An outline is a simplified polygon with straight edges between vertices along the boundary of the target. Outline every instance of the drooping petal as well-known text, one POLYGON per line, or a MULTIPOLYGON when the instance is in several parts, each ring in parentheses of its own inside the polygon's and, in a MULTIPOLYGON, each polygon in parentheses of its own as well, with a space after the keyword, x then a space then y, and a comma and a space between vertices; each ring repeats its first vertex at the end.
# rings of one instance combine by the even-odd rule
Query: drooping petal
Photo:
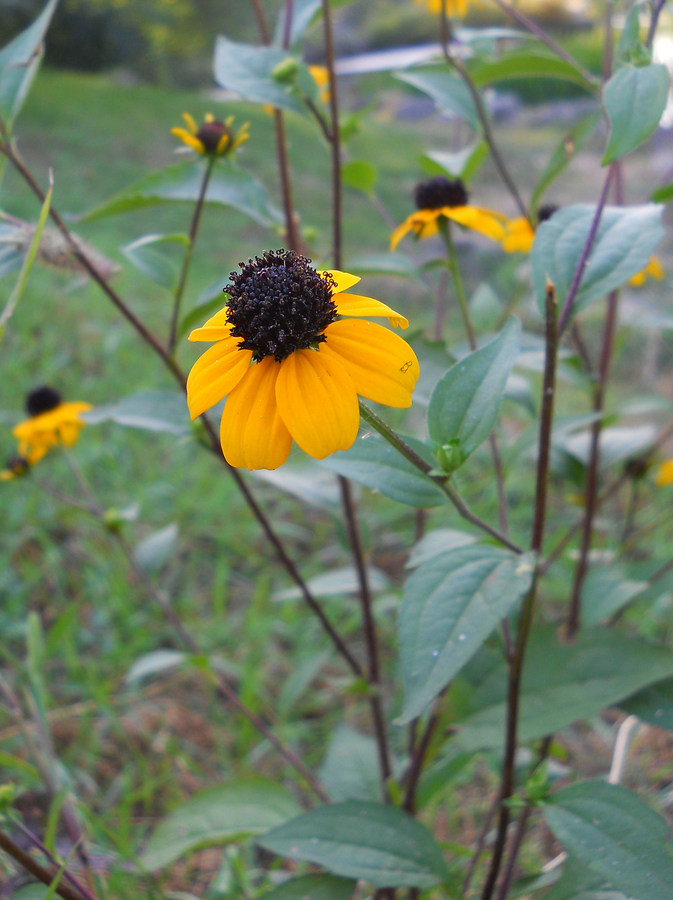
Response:
POLYGON ((360 282, 361 278, 357 276, 337 270, 320 270, 317 274, 323 277, 330 275, 335 283, 333 294, 336 294, 349 289, 351 287, 360 282))
POLYGON ((387 318, 393 327, 407 328, 409 324, 407 319, 385 304, 373 298, 352 294, 339 294, 333 296, 339 315, 356 317, 363 316, 383 317, 387 318))
POLYGON ((356 438, 359 424, 359 410, 356 391, 350 376, 343 365, 334 354, 330 356, 310 350, 298 350, 282 361, 276 388, 276 396, 280 414, 294 440, 306 453, 317 459, 322 459, 338 450, 350 447, 356 438))
POLYGON ((230 465, 238 468, 259 469, 276 469, 285 462, 289 454, 292 442, 291 436, 279 414, 276 398, 276 385, 281 366, 270 356, 249 367, 244 377, 227 398, 220 426, 220 437, 223 454, 230 465))
POLYGON ((495 241, 502 241, 505 235, 505 229, 506 217, 490 210, 465 205, 460 207, 443 207, 439 212, 448 218, 495 241))
POLYGON ((408 408, 411 404, 411 396, 420 372, 418 361, 414 352, 406 341, 386 328, 371 322, 356 319, 337 321, 328 326, 324 333, 326 340, 319 345, 319 354, 338 359, 351 376, 357 394, 379 403, 396 408, 408 408))
POLYGON ((205 154, 205 148, 201 140, 188 132, 186 129, 180 128, 172 128, 171 132, 181 140, 185 144, 201 154, 205 154))
POLYGON ((240 350, 238 346, 239 339, 230 337, 218 342, 203 353, 195 363, 190 372, 187 381, 187 398, 190 415, 193 420, 221 400, 236 387, 248 370, 252 359, 252 352, 248 350, 240 350))
POLYGON ((518 252, 529 253, 535 238, 535 233, 528 219, 522 216, 508 221, 505 225, 505 232, 502 242, 502 247, 505 252, 510 253, 518 252))

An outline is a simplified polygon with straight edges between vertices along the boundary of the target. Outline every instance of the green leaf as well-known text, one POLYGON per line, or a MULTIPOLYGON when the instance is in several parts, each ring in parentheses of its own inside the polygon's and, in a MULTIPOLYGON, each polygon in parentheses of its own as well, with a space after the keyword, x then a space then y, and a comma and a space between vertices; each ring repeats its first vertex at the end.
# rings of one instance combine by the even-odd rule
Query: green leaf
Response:
POLYGON ((572 854, 592 872, 602 877, 613 887, 638 900, 670 900, 673 881, 673 860, 667 845, 670 833, 667 823, 634 793, 619 786, 597 781, 587 781, 564 788, 556 794, 545 808, 545 816, 548 824, 557 837, 572 854))
POLYGON ((183 337, 195 327, 201 325, 216 311, 224 307, 227 299, 224 295, 224 289, 228 281, 220 280, 209 287, 200 295, 195 304, 185 315, 181 321, 178 332, 180 337, 183 337))
POLYGON ((183 234, 148 234, 136 240, 122 248, 123 253, 136 268, 156 283, 170 290, 174 290, 176 286, 184 250, 189 244, 189 238, 183 234), (181 245, 176 249, 175 244, 181 245))
POLYGON ((561 876, 550 891, 544 895, 544 900, 629 900, 623 894, 612 891, 605 879, 590 870, 569 853, 563 865, 561 876))
POLYGON ((429 530, 414 547, 411 552, 407 564, 407 568, 415 568, 431 560, 435 557, 443 554, 462 546, 474 544, 477 539, 473 534, 447 528, 429 530))
POLYGON ((89 424, 99 424, 103 422, 110 421, 122 426, 175 435, 186 435, 191 432, 184 393, 172 391, 145 391, 123 399, 116 404, 97 407, 81 416, 89 424))
MULTIPOLYGON (((324 572, 308 580, 307 585, 313 595, 317 597, 339 596, 358 593, 360 589, 360 584, 358 572, 354 566, 347 566, 324 572)), ((388 579, 382 571, 373 566, 367 566, 367 574, 370 587, 373 592, 385 590, 389 585, 388 579)), ((273 599, 279 601, 302 598, 303 593, 298 586, 274 592, 273 599)))
POLYGON ((593 133, 600 119, 600 115, 596 112, 579 121, 558 143, 551 156, 531 195, 530 208, 536 212, 540 204, 540 200, 548 188, 564 171, 573 157, 584 145, 589 136, 593 133))
POLYGON ((59 0, 49 0, 39 17, 0 51, 0 116, 7 130, 11 132, 12 125, 26 98, 33 80, 39 68, 43 54, 43 41, 59 0))
MULTIPOLYGON (((214 63, 214 77, 218 84, 245 100, 307 115, 307 108, 300 98, 295 85, 295 78, 284 82, 274 77, 277 67, 286 61, 290 56, 289 52, 280 48, 250 45, 232 41, 220 34, 216 41, 214 63)), ((303 70, 304 83, 314 82, 306 66, 296 60, 295 70, 297 80, 303 70)))
POLYGON ((344 184, 353 189, 367 194, 371 194, 377 182, 378 172, 375 166, 371 163, 365 160, 352 160, 345 163, 342 168, 342 176, 344 184))
POLYGON ((590 92, 595 92, 595 85, 584 76, 575 66, 553 55, 539 51, 533 52, 526 50, 515 50, 505 54, 498 60, 478 60, 470 65, 470 73, 477 87, 482 88, 505 79, 534 78, 549 78, 576 83, 590 92))
POLYGON ((460 119, 469 124, 477 134, 481 132, 481 123, 473 100, 468 88, 462 80, 448 71, 446 66, 434 67, 395 73, 396 78, 411 85, 432 98, 443 112, 460 119))
POLYGON ((35 260, 44 229, 49 213, 53 190, 51 182, 42 206, 37 225, 27 253, 23 259, 19 277, 3 311, 0 315, 0 340, 1 342, 6 324, 11 317, 27 286, 28 278, 35 260))
POLYGON ((611 129, 607 147, 602 162, 605 165, 627 154, 646 141, 656 129, 666 106, 668 97, 669 81, 668 70, 663 64, 636 67, 627 65, 617 71, 606 84, 603 93, 603 102, 610 121, 611 129))
POLYGON ((445 174, 452 178, 459 178, 468 183, 478 170, 489 154, 489 148, 487 142, 480 139, 455 152, 437 151, 429 151, 421 159, 423 167, 429 175, 445 174))
MULTIPOLYGON (((639 426, 608 427, 601 429, 599 440, 601 468, 607 468, 623 461, 638 457, 653 446, 657 438, 658 432, 657 428, 651 424, 644 424, 639 426)), ((586 467, 589 463, 591 452, 591 430, 585 430, 566 436, 562 443, 563 449, 586 467)))
POLYGON ((438 446, 456 442, 465 459, 489 436, 496 422, 507 380, 517 356, 520 342, 520 326, 518 320, 510 318, 499 336, 488 344, 464 357, 440 379, 431 397, 428 412, 428 428, 430 437, 438 446))
MULTIPOLYGON (((367 434, 358 438, 349 450, 337 452, 320 463, 324 467, 376 490, 396 501, 418 508, 426 508, 444 504, 447 499, 440 487, 405 458, 378 434, 367 434)), ((431 465, 436 464, 430 448, 415 438, 404 437, 405 441, 431 465)))
MULTIPOLYGON (((606 207, 603 212, 596 236, 584 270, 574 307, 577 312, 624 284, 631 277, 644 268, 664 233, 661 223, 662 206, 649 204, 630 207, 606 207)), ((540 311, 544 310, 547 277, 555 285, 558 307, 562 309, 594 218, 595 206, 580 204, 560 209, 548 220, 538 226, 531 256, 533 281, 540 311)))
POLYGON ((378 274, 418 279, 418 268, 412 259, 404 253, 399 251, 394 253, 384 253, 352 258, 348 266, 360 274, 378 274))
POLYGON ((185 652, 167 649, 160 649, 143 655, 133 663, 126 674, 125 679, 126 684, 134 686, 145 678, 166 672, 190 659, 185 652))
POLYGON ((644 47, 640 39, 640 16, 646 5, 636 3, 629 11, 625 19, 619 39, 615 55, 618 63, 631 62, 634 54, 640 55, 644 47))
MULTIPOLYGON (((291 9, 291 25, 289 35, 289 47, 294 46, 322 9, 322 0, 295 0, 291 9)), ((286 9, 283 5, 280 9, 274 34, 274 45, 281 48, 285 31, 286 9)))
POLYGON ((289 879, 269 893, 262 895, 261 900, 351 900, 355 892, 357 882, 351 879, 346 879, 331 875, 320 874, 322 875, 313 874, 289 879))
POLYGON ((403 710, 396 724, 405 724, 418 716, 474 654, 530 586, 534 562, 530 556, 519 556, 487 544, 472 544, 456 547, 422 565, 410 576, 405 587, 398 622, 401 666, 405 697, 403 710))
MULTIPOLYGON (((532 631, 524 667, 521 698, 520 739, 525 742, 553 733, 577 720, 594 715, 603 708, 613 705, 644 687, 673 676, 673 653, 662 648, 626 637, 616 632, 603 629, 589 629, 582 631, 573 644, 561 644, 553 627, 537 627, 532 631)), ((501 747, 506 707, 506 666, 502 663, 491 668, 483 681, 475 688, 461 725, 463 731, 456 736, 461 748, 501 747)))
POLYGON ((620 702, 620 708, 649 724, 673 732, 673 679, 666 679, 647 687, 620 702))
POLYGON ((370 802, 347 801, 313 810, 275 829, 257 841, 261 846, 279 855, 315 863, 338 875, 364 880, 380 887, 406 887, 429 888, 445 879, 448 875, 442 854, 432 835, 425 827, 398 808, 370 802))
POLYGON ((336 802, 348 800, 365 800, 379 801, 381 793, 376 741, 371 737, 362 735, 342 724, 332 735, 325 759, 320 771, 320 780, 326 789, 332 801, 336 802))
POLYGON ((153 831, 139 861, 145 869, 152 870, 162 868, 187 853, 211 846, 222 845, 250 835, 260 834, 296 816, 300 808, 290 792, 279 783, 257 779, 213 787, 198 793, 180 805, 165 819, 153 831))
POLYGON ((644 591, 648 586, 647 582, 638 582, 627 579, 621 567, 611 562, 610 567, 593 566, 588 572, 582 588, 582 619, 585 627, 592 627, 611 617, 644 591))
POLYGON ((174 554, 178 536, 178 527, 176 523, 172 523, 152 533, 138 543, 135 549, 135 556, 140 566, 148 573, 154 573, 160 571, 174 554))
MULTIPOLYGON (((164 204, 176 202, 195 204, 200 192, 206 162, 199 160, 182 162, 148 176, 92 210, 78 217, 81 221, 93 221, 101 218, 164 204)), ((231 160, 223 159, 213 170, 206 197, 206 203, 234 208, 261 224, 267 226, 281 221, 280 212, 270 205, 264 186, 231 160)))

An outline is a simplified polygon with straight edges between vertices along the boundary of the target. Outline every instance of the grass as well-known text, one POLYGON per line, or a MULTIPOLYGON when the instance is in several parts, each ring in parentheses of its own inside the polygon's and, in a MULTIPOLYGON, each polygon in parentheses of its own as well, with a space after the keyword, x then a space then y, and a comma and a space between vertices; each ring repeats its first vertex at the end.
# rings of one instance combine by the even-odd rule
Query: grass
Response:
MULTIPOLYGON (((58 755, 88 813, 88 827, 96 842, 131 859, 156 818, 197 789, 256 770, 280 777, 285 771, 250 726, 218 703, 203 660, 192 661, 145 679, 127 680, 133 664, 151 652, 179 645, 147 588, 132 574, 114 536, 96 521, 43 492, 39 480, 77 497, 78 488, 65 461, 54 454, 33 479, 2 485, 5 539, 0 555, 0 629, 5 654, 24 660, 27 612, 39 614, 46 646, 38 667, 49 692, 50 720, 58 755)), ((283 722, 280 734, 301 749, 310 765, 318 767, 335 721, 363 726, 363 704, 315 625, 296 600, 279 601, 276 594, 288 584, 230 478, 190 439, 103 425, 88 428, 73 452, 104 508, 138 509, 125 532, 134 544, 173 522, 178 525, 178 541, 154 577, 207 655, 217 656, 250 707, 283 722)), ((54 170, 56 204, 64 213, 81 214, 153 170, 172 163, 175 142, 168 132, 185 109, 197 117, 220 108, 218 100, 150 87, 125 88, 102 77, 43 72, 35 86, 18 126, 20 150, 41 179, 54 170)), ((65 272, 34 269, 24 298, 3 339, 0 382, 1 452, 8 458, 15 450, 8 426, 20 415, 23 394, 37 383, 56 383, 68 398, 107 404, 143 389, 174 389, 171 380, 97 290, 65 272)), ((378 194, 396 222, 410 212, 410 190, 420 174, 419 157, 428 147, 449 149, 445 122, 404 123, 390 114, 399 96, 395 89, 364 120, 348 147, 350 158, 375 161, 379 174, 378 194)), ((324 503, 305 503, 255 477, 249 480, 306 576, 349 564, 346 534, 324 503)), ((376 600, 387 670, 394 668, 394 608, 415 526, 407 509, 363 490, 360 499, 367 512, 364 541, 392 586, 376 600)), ((281 240, 234 211, 208 208, 206 212, 186 304, 239 262, 281 240)), ((297 205, 315 231, 313 258, 329 260, 329 159, 311 123, 292 117, 289 130, 297 205)), ((117 263, 125 262, 119 248, 145 233, 187 230, 188 208, 165 208, 76 226, 79 233, 117 263)), ((346 193, 346 259, 386 251, 389 229, 366 197, 346 193)), ((239 121, 250 120, 252 137, 240 158, 278 201, 271 120, 262 110, 227 103, 239 121)), ((525 121, 498 130, 507 152, 519 147, 513 170, 522 180, 541 167, 562 130, 525 121)), ((536 328, 516 263, 467 239, 459 245, 471 289, 498 271, 502 283, 520 291, 522 315, 536 328)), ((370 277, 365 288, 411 316, 418 332, 433 321, 433 297, 423 286, 399 279, 370 277)), ((168 317, 168 294, 125 265, 114 285, 163 334, 168 317)), ((526 542, 532 485, 530 454, 508 457, 513 538, 526 542)), ((487 454, 480 452, 468 474, 455 481, 482 516, 495 521, 496 507, 487 454)), ((565 203, 586 198, 597 146, 591 146, 556 186, 565 203)), ((0 716, 1 782, 25 770, 23 745, 9 718, 0 716)), ((359 614, 352 597, 325 597, 325 609, 360 654, 359 614)), ((40 208, 8 170, 2 185, 3 210, 32 221, 40 208)), ((628 617, 629 628, 661 637, 670 625, 670 609, 663 603, 628 617)), ((513 212, 488 165, 473 188, 475 202, 513 212)), ((619 363, 613 407, 648 386, 633 382, 628 342, 619 363)), ((520 405, 509 399, 504 406, 504 443, 509 446, 532 420, 520 405)), ((560 396, 560 410, 586 408, 585 390, 567 366, 560 396)), ((548 617, 566 594, 571 562, 567 559, 549 582, 548 617)), ((23 776, 21 809, 46 806, 38 773, 23 776)), ((564 459, 556 462, 557 514, 567 522, 577 515, 561 475, 564 459)), ((132 896, 136 878, 117 865, 111 881, 111 897, 132 896)), ((658 535, 652 557, 663 562, 668 556, 670 521, 658 535)), ((204 874, 185 865, 171 886, 184 888, 204 874)), ((322 471, 309 464, 302 469, 315 493, 323 490, 322 471)), ((425 527, 446 526, 446 510, 430 511, 425 527)), ((666 503, 646 484, 644 503, 663 508, 666 503)), ((626 499, 619 496, 609 514, 623 517, 626 499)), ((418 427, 422 416, 414 410, 401 429, 418 427)), ((462 341, 453 312, 450 347, 462 341)), ((196 355, 185 345, 179 358, 186 368, 196 355)), ((529 374, 531 393, 537 404, 538 374, 529 374)), ((658 368, 660 378, 671 372, 668 357, 658 368)), ((481 771, 488 792, 494 774, 481 771)), ((636 154, 636 165, 644 168, 650 159, 636 154)), ((415 249, 422 258, 430 251, 423 243, 415 249)), ((426 360, 431 349, 417 338, 426 360)))

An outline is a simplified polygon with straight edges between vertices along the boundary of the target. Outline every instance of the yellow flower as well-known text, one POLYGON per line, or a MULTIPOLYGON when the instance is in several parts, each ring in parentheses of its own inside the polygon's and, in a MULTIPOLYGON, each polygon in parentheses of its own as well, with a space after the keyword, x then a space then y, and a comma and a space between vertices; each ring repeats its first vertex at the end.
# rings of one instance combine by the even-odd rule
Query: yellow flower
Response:
POLYGON ((320 90, 320 99, 323 104, 327 104, 330 98, 329 81, 329 71, 324 66, 316 65, 308 65, 308 70, 313 79, 320 90))
MULTIPOLYGON (((465 17, 467 13, 469 4, 469 0, 446 0, 446 8, 448 17, 465 17)), ((441 12, 442 6, 441 0, 416 0, 417 3, 423 3, 431 13, 437 14, 441 12)))
POLYGON ((505 236, 506 217, 487 209, 468 205, 468 194, 460 179, 450 180, 441 175, 418 185, 415 191, 416 212, 412 214, 391 233, 390 247, 393 251, 405 235, 412 231, 417 238, 424 238, 433 236, 438 232, 440 219, 443 217, 484 235, 499 243, 505 236))
POLYGON ((19 442, 18 455, 25 460, 28 465, 33 465, 41 460, 51 448, 60 444, 71 446, 77 441, 80 432, 85 423, 80 418, 80 414, 91 409, 91 404, 84 402, 62 403, 60 394, 52 388, 44 386, 29 392, 26 402, 26 408, 30 417, 13 428, 13 434, 19 442))
POLYGON ((503 250, 508 253, 520 252, 529 254, 535 237, 535 233, 528 219, 522 216, 508 221, 505 227, 505 233, 501 243, 503 250))
POLYGON ((650 277, 660 280, 664 279, 664 270, 659 260, 656 256, 652 256, 645 268, 630 278, 628 283, 632 286, 637 287, 641 287, 646 281, 650 277))
POLYGON ((673 459, 669 459, 660 464, 655 475, 655 484, 659 487, 665 487, 673 484, 673 459))
POLYGON ((29 463, 25 458, 18 456, 9 460, 6 465, 5 469, 0 470, 0 481, 9 481, 26 474, 29 468, 29 463))
POLYGON ((228 304, 189 336, 191 341, 216 341, 193 365, 187 383, 187 399, 192 420, 227 396, 219 435, 225 459, 234 467, 253 469, 275 469, 287 460, 293 440, 309 455, 319 460, 354 443, 359 425, 358 395, 397 408, 408 408, 420 369, 415 354, 406 341, 383 326, 358 318, 366 316, 386 317, 393 326, 408 327, 408 321, 386 305, 370 297, 343 293, 361 280, 357 277, 340 271, 316 271, 307 259, 288 250, 268 251, 231 273, 227 288, 228 304))
POLYGON ((187 113, 183 113, 183 118, 188 128, 177 127, 170 129, 183 143, 200 154, 219 156, 225 155, 233 151, 249 138, 249 123, 245 123, 235 135, 232 126, 235 117, 230 116, 223 122, 216 120, 213 115, 209 113, 205 115, 203 124, 199 128, 192 116, 187 113))

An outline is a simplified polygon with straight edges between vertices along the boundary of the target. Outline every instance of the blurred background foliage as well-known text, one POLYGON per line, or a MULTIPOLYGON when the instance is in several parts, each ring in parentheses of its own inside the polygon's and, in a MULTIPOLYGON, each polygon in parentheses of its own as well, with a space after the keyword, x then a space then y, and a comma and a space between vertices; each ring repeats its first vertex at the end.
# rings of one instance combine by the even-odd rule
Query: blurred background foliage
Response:
MULTIPOLYGON (((212 85, 211 58, 214 35, 224 32, 240 41, 258 42, 258 35, 251 3, 240 0, 62 0, 48 35, 46 64, 55 68, 94 72, 116 69, 127 78, 167 86, 194 87, 212 85)), ((436 22, 421 6, 404 0, 370 0, 366 3, 345 3, 339 13, 340 53, 345 54, 436 41, 436 22)), ((516 6, 542 23, 562 41, 570 41, 572 53, 588 68, 596 72, 602 56, 601 35, 590 27, 592 9, 582 0, 570 3, 559 0, 525 0, 516 6)), ((0 46, 32 22, 44 5, 42 0, 4 0, 0 5, 0 46)), ((471 7, 466 27, 508 24, 496 6, 482 1, 471 7)), ((549 98, 549 81, 536 92, 535 85, 512 85, 512 89, 530 102, 549 98)), ((272 21, 282 6, 282 0, 263 0, 264 9, 272 21)), ((307 53, 319 61, 322 47, 309 41, 307 53)), ((576 92, 572 85, 560 85, 561 93, 576 92)))

